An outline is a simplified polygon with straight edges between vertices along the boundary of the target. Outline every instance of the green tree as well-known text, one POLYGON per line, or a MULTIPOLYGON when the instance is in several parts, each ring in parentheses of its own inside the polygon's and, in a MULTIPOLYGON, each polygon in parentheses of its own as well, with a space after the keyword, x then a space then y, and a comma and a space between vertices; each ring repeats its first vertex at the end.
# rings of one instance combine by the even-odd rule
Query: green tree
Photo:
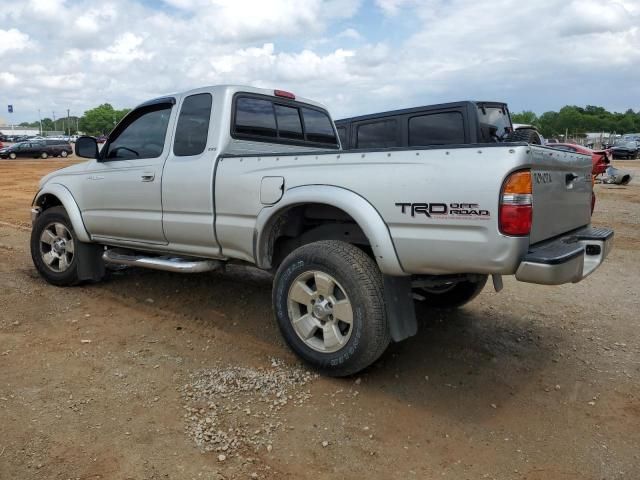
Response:
POLYGON ((516 113, 511 115, 513 124, 514 123, 533 125, 537 125, 538 119, 537 115, 531 111, 522 111, 524 112, 516 113))
POLYGON ((131 109, 115 110, 110 104, 106 103, 92 109, 86 111, 83 116, 79 119, 78 129, 84 133, 92 135, 108 134, 115 126, 131 109))

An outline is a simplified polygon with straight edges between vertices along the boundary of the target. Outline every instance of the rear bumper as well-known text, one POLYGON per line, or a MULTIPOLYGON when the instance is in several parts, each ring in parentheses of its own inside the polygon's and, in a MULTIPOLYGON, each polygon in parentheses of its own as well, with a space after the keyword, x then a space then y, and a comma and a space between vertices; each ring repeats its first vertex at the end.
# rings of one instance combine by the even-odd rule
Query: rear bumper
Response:
POLYGON ((598 268, 612 249, 614 232, 610 229, 586 227, 561 237, 531 246, 521 262, 516 272, 516 278, 520 281, 539 284, 554 285, 579 282, 598 268))

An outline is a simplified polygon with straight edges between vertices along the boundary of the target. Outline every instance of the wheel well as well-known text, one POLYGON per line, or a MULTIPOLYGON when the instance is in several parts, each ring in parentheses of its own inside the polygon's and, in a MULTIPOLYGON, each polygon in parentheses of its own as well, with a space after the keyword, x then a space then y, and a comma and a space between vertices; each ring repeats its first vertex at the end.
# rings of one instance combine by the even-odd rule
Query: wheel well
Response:
POLYGON ((373 256, 369 241, 363 231, 353 218, 343 210, 329 205, 314 203, 294 206, 280 213, 268 223, 262 252, 264 252, 263 264, 276 268, 289 253, 303 245, 322 240, 340 240, 357 246, 368 254, 373 256))
POLYGON ((35 205, 41 207, 43 211, 56 206, 63 206, 62 202, 53 194, 43 194, 36 200, 35 205))

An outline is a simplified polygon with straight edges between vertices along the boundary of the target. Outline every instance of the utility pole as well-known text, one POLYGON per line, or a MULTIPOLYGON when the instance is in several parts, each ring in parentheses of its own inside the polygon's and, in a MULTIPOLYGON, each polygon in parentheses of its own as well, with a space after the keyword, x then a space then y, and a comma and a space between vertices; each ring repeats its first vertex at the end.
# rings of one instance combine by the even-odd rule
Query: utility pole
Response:
POLYGON ((40 132, 40 136, 42 136, 43 135, 42 126, 41 112, 39 108, 38 111, 39 118, 40 132))
POLYGON ((70 123, 70 111, 71 110, 67 109, 67 132, 68 137, 70 137, 70 133, 71 127, 69 121, 70 123))
POLYGON ((53 120, 54 124, 53 129, 55 132, 56 128, 56 120, 55 113, 54 111, 52 112, 53 116, 53 120))
MULTIPOLYGON (((13 117, 13 106, 11 103, 7 108, 8 108, 8 113, 12 115, 10 116, 13 117)), ((13 136, 14 131, 14 127, 13 118, 12 118, 11 122, 12 134, 13 136)))

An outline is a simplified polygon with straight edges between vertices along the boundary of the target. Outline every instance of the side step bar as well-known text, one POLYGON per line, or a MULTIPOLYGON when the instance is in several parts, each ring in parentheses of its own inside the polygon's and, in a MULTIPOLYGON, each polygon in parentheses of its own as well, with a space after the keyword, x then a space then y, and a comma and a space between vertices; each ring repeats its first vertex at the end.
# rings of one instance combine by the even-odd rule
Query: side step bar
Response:
POLYGON ((152 257, 136 254, 119 252, 112 249, 104 251, 102 258, 106 263, 113 264, 145 268, 182 273, 194 273, 205 272, 215 270, 221 267, 223 263, 218 260, 211 260, 207 259, 199 260, 168 256, 152 257))

